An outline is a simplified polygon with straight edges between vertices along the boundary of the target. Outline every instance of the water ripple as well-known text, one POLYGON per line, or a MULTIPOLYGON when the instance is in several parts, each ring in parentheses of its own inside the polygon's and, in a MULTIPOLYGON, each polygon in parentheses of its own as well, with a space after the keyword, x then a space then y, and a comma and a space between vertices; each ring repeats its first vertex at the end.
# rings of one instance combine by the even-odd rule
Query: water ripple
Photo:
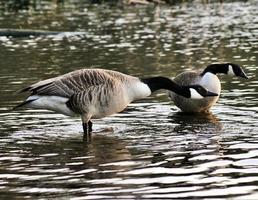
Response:
POLYGON ((256 177, 258 173, 257 102, 258 89, 256 77, 257 65, 257 1, 218 3, 185 2, 169 6, 135 6, 122 9, 118 6, 110 6, 103 4, 96 6, 77 0, 60 5, 48 1, 40 4, 44 9, 35 15, 34 11, 17 13, 17 17, 7 11, 0 16, 1 27, 43 28, 49 30, 65 31, 66 33, 53 36, 25 37, 20 38, 10 37, 0 37, 0 91, 1 89, 0 106, 0 195, 6 199, 116 199, 257 199, 258 189, 256 177), (70 118, 43 110, 10 110, 26 97, 15 95, 15 91, 37 81, 55 76, 84 67, 98 67, 116 70, 141 77, 164 75, 172 78, 185 70, 202 68, 213 62, 235 62, 243 66, 250 79, 244 80, 224 75, 219 76, 222 84, 222 93, 218 103, 213 107, 211 113, 193 115, 180 113, 164 92, 158 93, 146 99, 132 103, 124 112, 99 120, 94 120, 92 142, 87 144, 83 143, 81 122, 80 118, 70 118), (102 131, 107 127, 112 127, 114 131, 102 131))

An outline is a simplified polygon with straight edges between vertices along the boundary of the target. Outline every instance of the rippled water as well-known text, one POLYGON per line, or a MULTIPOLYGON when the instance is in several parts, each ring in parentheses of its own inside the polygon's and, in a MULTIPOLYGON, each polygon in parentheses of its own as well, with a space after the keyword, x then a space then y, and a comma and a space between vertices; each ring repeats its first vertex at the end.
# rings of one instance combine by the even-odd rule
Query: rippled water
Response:
POLYGON ((73 0, 57 5, 55 3, 42 1, 35 9, 14 13, 4 10, 0 15, 0 28, 27 28, 71 32, 52 36, 12 38, 0 37, 0 195, 1 199, 21 199, 25 198, 38 199, 157 199, 258 199, 258 118, 257 111, 258 83, 256 78, 257 70, 258 40, 258 1, 204 4, 197 1, 169 6, 133 6, 129 7, 104 5, 89 5, 73 0), (220 75, 222 86, 222 96, 210 114, 194 115, 181 114, 164 93, 158 93, 147 99, 132 103, 125 112, 99 120, 94 121, 93 141, 89 144, 82 143, 82 131, 80 119, 67 117, 46 111, 28 110, 8 111, 25 97, 16 95, 15 91, 33 82, 65 73, 69 71, 85 67, 99 67, 111 69, 138 76, 164 75, 173 77, 187 69, 198 69, 214 62, 230 62, 241 64, 251 79, 245 80, 220 75), (114 131, 100 132, 107 127, 112 127, 114 131))

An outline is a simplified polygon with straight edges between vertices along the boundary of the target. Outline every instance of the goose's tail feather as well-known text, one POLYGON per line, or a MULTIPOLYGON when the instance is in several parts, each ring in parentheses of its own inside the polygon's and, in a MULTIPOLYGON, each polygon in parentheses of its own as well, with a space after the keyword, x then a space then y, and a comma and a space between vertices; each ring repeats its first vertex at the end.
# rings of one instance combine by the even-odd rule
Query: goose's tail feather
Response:
POLYGON ((27 100, 23 102, 12 108, 12 110, 15 110, 28 104, 36 100, 37 99, 29 99, 31 100, 27 100))
POLYGON ((21 89, 16 92, 18 94, 26 92, 31 92, 32 94, 36 94, 38 90, 39 90, 52 84, 52 81, 48 80, 44 81, 42 81, 33 85, 26 87, 21 89))
POLYGON ((32 90, 31 89, 30 85, 29 87, 23 88, 17 91, 16 93, 18 94, 32 90))

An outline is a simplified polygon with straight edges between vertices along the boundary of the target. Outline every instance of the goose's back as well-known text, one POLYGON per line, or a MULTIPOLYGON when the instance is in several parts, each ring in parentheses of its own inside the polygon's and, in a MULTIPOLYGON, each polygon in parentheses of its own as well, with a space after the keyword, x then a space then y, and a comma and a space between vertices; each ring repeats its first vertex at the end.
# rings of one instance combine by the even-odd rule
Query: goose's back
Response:
POLYGON ((57 77, 41 81, 30 86, 23 91, 29 91, 33 94, 42 95, 58 96, 67 97, 71 97, 75 93, 87 90, 92 87, 103 85, 113 85, 115 81, 122 80, 125 75, 121 73, 117 72, 112 72, 109 70, 97 69, 80 69, 82 70, 77 70, 57 77))
POLYGON ((185 86, 196 84, 200 81, 201 78, 198 72, 192 71, 186 71, 188 72, 184 72, 180 74, 174 78, 174 81, 179 84, 185 86))

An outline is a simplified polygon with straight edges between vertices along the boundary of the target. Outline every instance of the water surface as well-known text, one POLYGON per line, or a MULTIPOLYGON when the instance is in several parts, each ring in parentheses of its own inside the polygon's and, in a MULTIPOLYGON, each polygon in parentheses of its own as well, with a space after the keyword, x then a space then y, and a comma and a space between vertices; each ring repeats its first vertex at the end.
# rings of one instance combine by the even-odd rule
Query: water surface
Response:
POLYGON ((177 4, 170 6, 133 6, 129 7, 104 5, 90 5, 76 1, 67 1, 63 4, 56 4, 43 1, 35 9, 15 13, 4 10, 0 15, 0 28, 24 28, 74 32, 50 36, 28 37, 16 38, 0 37, 0 175, 0 199, 51 199, 160 199, 164 198, 175 199, 258 199, 258 184, 257 180, 258 170, 258 120, 257 111, 258 83, 256 79, 258 47, 258 1, 202 4, 198 1, 177 4), (126 111, 100 120, 95 120, 93 138, 91 144, 83 144, 81 122, 79 118, 72 118, 46 111, 29 110, 9 111, 13 106, 22 101, 25 95, 16 95, 15 91, 31 83, 82 68, 98 67, 110 69, 141 77, 164 75, 172 78, 185 70, 202 68, 214 62, 233 62, 242 65, 250 79, 246 80, 224 75, 220 76, 223 90, 219 101, 210 114, 194 115, 184 115, 170 102, 165 93, 158 93, 147 99, 132 103, 126 111), (113 127, 113 132, 98 132, 107 127, 113 127))

